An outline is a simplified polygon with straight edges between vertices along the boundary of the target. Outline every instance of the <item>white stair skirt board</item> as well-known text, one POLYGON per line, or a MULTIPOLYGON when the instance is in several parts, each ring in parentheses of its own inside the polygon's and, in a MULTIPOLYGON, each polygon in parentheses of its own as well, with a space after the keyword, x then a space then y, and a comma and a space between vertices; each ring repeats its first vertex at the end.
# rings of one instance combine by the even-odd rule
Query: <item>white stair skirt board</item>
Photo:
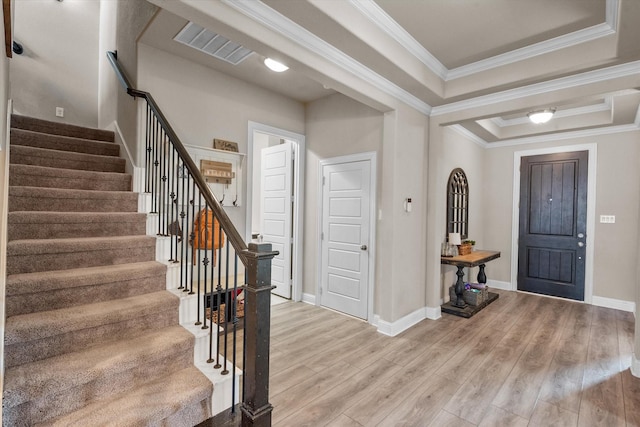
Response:
POLYGON ((631 312, 635 313, 636 306, 635 302, 609 298, 596 296, 594 295, 592 298, 592 305, 620 310, 622 311, 631 312))
POLYGON ((158 219, 158 215, 156 214, 147 214, 146 229, 146 233, 147 235, 155 237, 157 235, 158 219))
POLYGON ((388 322, 380 319, 379 315, 374 315, 373 325, 377 327, 378 332, 390 336, 395 336, 408 329, 412 326, 427 318, 428 307, 423 307, 401 318, 394 322, 388 322))
MULTIPOLYGON (((149 193, 139 193, 138 196, 138 212, 143 213, 147 213, 148 215, 151 211, 151 194, 149 193)), ((157 214, 150 214, 153 215, 157 216, 157 214)))
MULTIPOLYGON (((211 329, 202 329, 201 325, 196 326, 198 302, 199 294, 190 295, 179 288, 180 282, 180 263, 170 262, 171 245, 175 237, 156 237, 156 260, 167 266, 166 279, 166 289, 180 298, 179 315, 179 324, 194 335, 195 339, 194 354, 194 364, 214 384, 211 402, 211 414, 215 415, 231 407, 233 392, 233 377, 230 373, 222 375, 222 369, 213 369, 214 363, 207 363, 209 356, 209 336, 211 329)), ((242 382, 242 369, 235 368, 235 402, 240 403, 240 389, 242 382)), ((150 213, 147 217, 147 234, 154 236, 157 231, 157 215, 150 213)), ((227 361, 227 368, 230 372, 233 368, 230 361, 227 361)), ((224 358, 220 357, 220 363, 224 364, 224 358)), ((190 268, 188 274, 187 281, 190 281, 190 268)), ((222 331, 222 327, 213 326, 222 331)), ((214 350, 214 357, 218 352, 214 350)))
POLYGON ((633 376, 640 378, 640 358, 639 360, 635 352, 632 356, 631 372, 633 376))
MULTIPOLYGON (((212 400, 212 414, 215 415, 231 407, 232 403, 233 376, 229 373, 225 375, 221 373, 223 369, 214 369, 215 363, 207 363, 209 356, 209 344, 211 329, 210 323, 208 329, 202 329, 202 325, 195 325, 197 317, 197 312, 198 294, 194 294, 190 295, 182 290, 173 288, 168 290, 180 298, 179 317, 179 322, 182 326, 193 334, 195 338, 194 357, 194 363, 197 368, 206 375, 214 385, 212 400)), ((240 387, 242 383, 242 370, 236 367, 235 372, 235 402, 240 403, 240 387)), ((230 372, 234 367, 231 361, 227 361, 227 368, 230 372)), ((214 328, 222 332, 222 328, 214 324, 214 328)), ((224 365, 224 358, 220 355, 220 363, 224 365)), ((214 348, 213 354, 215 359, 218 350, 214 348)))
MULTIPOLYGON (((194 362, 195 366, 214 384, 214 388, 212 396, 212 415, 216 415, 232 406, 233 387, 233 377, 231 373, 233 366, 231 361, 227 361, 227 370, 230 372, 225 375, 222 374, 225 361, 221 355, 219 359, 223 367, 215 370, 214 366, 217 362, 207 363, 209 356, 209 344, 211 329, 202 329, 201 325, 193 325, 194 321, 191 320, 181 325, 186 329, 190 331, 195 337, 194 362)), ((236 367, 235 370, 235 402, 240 404, 240 387, 242 383, 242 377, 243 373, 241 369, 236 367)), ((213 359, 215 359, 217 354, 214 347, 213 359)), ((219 341, 222 346, 222 341, 219 341)))

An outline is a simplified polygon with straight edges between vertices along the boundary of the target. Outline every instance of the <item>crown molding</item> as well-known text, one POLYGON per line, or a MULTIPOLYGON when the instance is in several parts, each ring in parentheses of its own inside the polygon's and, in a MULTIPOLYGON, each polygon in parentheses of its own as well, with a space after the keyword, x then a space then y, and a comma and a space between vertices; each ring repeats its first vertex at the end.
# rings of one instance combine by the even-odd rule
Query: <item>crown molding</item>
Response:
POLYGON ((590 137, 637 131, 640 130, 640 127, 636 118, 636 122, 630 124, 614 126, 608 126, 590 129, 541 135, 539 136, 511 139, 493 143, 488 143, 487 148, 489 149, 514 146, 537 143, 550 142, 570 139, 590 137))
MULTIPOLYGON (((538 143, 550 142, 571 139, 608 135, 618 133, 631 132, 640 130, 640 106, 636 112, 635 121, 629 124, 613 126, 604 126, 596 128, 565 132, 560 132, 529 137, 508 139, 497 142, 488 142, 468 130, 461 125, 457 124, 448 126, 451 129, 471 140, 482 147, 490 149, 538 143)), ((606 103, 611 102, 608 98, 606 103)))
POLYGON ((349 0, 351 5, 389 36, 392 38, 413 55, 439 77, 446 81, 449 70, 419 42, 414 38, 392 18, 376 3, 372 0, 349 0))
POLYGON ((551 52, 567 48, 614 34, 616 32, 606 23, 602 23, 597 25, 560 36, 495 56, 466 65, 449 70, 445 81, 449 81, 469 76, 499 67, 522 61, 551 52))
POLYGON ((546 53, 563 49, 611 35, 616 33, 619 9, 619 0, 606 0, 605 22, 597 25, 560 36, 518 49, 455 68, 448 69, 379 6, 372 0, 349 0, 352 5, 373 23, 403 46, 433 72, 445 81, 449 81, 535 57, 546 53))
POLYGON ((579 74, 560 78, 527 86, 481 96, 474 98, 433 107, 430 115, 433 117, 477 107, 483 107, 489 105, 511 101, 529 96, 553 92, 559 90, 582 86, 635 75, 640 75, 640 61, 635 61, 602 69, 594 70, 579 74))
POLYGON ((461 125, 457 124, 453 125, 447 126, 452 130, 456 132, 469 139, 478 145, 483 148, 489 148, 490 144, 486 142, 486 141, 470 131, 461 125))
MULTIPOLYGON (((606 111, 612 111, 612 96, 608 95, 603 98, 603 102, 597 104, 574 108, 556 111, 554 114, 554 118, 558 118, 569 117, 606 111)), ((504 120, 500 117, 497 117, 489 119, 492 123, 501 128, 512 126, 527 124, 531 123, 528 117, 523 116, 517 118, 504 120)))
POLYGON ((258 23, 282 35, 291 41, 329 61, 344 70, 360 78, 398 100, 427 115, 431 113, 431 106, 354 59, 276 11, 260 1, 228 0, 221 0, 226 4, 258 23))

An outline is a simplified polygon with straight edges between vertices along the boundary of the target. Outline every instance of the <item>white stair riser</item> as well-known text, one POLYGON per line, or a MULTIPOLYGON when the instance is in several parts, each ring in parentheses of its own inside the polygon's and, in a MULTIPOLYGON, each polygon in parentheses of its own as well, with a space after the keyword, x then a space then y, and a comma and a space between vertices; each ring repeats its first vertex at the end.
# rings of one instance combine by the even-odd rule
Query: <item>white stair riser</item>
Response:
MULTIPOLYGON (((192 251, 187 251, 185 258, 186 273, 180 269, 182 263, 175 263, 169 260, 172 254, 171 248, 175 243, 176 236, 167 237, 157 236, 159 215, 155 214, 147 214, 147 235, 156 236, 156 260, 167 266, 166 279, 166 288, 180 298, 179 319, 180 324, 195 335, 194 358, 194 363, 209 379, 215 385, 211 401, 211 413, 215 415, 226 410, 232 406, 233 386, 234 377, 230 374, 222 375, 222 368, 214 369, 215 362, 211 363, 206 363, 209 358, 209 338, 211 330, 211 323, 208 329, 202 329, 202 325, 195 325, 198 309, 198 294, 190 295, 179 288, 181 279, 187 283, 192 282, 192 273, 194 277, 193 282, 204 282, 205 276, 205 268, 201 261, 206 257, 212 262, 212 251, 199 251, 200 257, 200 263, 191 269, 192 258, 192 251)), ((235 384, 235 402, 240 403, 242 377, 242 370, 236 367, 235 384)), ((151 209, 151 198, 149 194, 141 194, 139 200, 139 211, 148 213, 151 209)), ((226 249, 222 253, 221 286, 226 287, 226 249)), ((218 266, 213 271, 214 275, 213 284, 217 287, 218 281, 218 266)), ((211 263, 206 269, 207 281, 211 283, 211 263)), ((244 266, 238 262, 238 272, 241 279, 244 274, 244 266)), ((203 299, 199 307, 201 311, 200 320, 204 321, 203 299)), ((234 270, 234 264, 229 264, 229 275, 233 278, 234 270)), ((213 348, 213 357, 216 358, 218 348, 213 348)), ((230 371, 233 369, 232 365, 229 361, 226 368, 230 371)), ((197 283, 192 287, 197 293, 197 283)), ((224 358, 220 357, 220 361, 224 366, 224 358)), ((238 287, 243 284, 239 278, 238 287)), ((219 331, 223 329, 214 324, 219 331)), ((233 286, 234 282, 230 281, 229 286, 233 286)))

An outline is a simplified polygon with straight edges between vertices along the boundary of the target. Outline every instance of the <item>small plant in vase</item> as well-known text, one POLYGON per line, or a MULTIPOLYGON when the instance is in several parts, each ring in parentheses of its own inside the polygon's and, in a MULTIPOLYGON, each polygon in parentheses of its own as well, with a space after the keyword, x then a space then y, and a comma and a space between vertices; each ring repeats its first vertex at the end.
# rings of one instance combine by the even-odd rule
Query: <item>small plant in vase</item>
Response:
POLYGON ((471 253, 472 252, 476 242, 473 240, 464 240, 461 245, 458 246, 458 254, 461 255, 467 255, 471 253))

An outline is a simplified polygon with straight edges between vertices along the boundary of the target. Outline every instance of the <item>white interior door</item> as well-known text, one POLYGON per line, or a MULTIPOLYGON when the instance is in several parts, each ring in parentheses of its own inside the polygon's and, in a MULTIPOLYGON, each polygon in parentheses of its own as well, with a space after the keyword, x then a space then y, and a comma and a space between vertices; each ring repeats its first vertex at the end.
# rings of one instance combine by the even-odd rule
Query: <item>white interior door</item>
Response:
POLYGON ((323 165, 322 170, 323 181, 322 202, 322 252, 320 305, 367 320, 368 306, 368 287, 370 230, 371 182, 371 161, 354 161, 345 163, 323 165))
POLYGON ((278 256, 274 257, 272 263, 272 285, 276 287, 273 291, 276 295, 291 299, 291 284, 292 266, 291 262, 292 248, 292 206, 293 202, 292 183, 292 158, 293 144, 288 141, 283 144, 263 149, 261 153, 261 200, 261 232, 264 242, 272 243, 272 249, 279 252, 278 256))

